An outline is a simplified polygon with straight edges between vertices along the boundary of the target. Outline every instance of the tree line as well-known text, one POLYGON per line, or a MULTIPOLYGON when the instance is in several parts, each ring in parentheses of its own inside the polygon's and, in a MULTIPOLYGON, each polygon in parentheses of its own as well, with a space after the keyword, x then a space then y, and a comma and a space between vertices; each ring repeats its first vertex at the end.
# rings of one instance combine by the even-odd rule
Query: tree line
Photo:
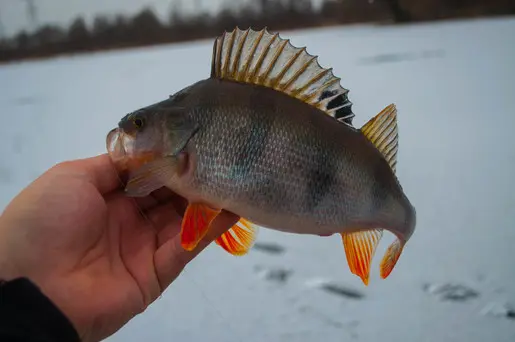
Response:
POLYGON ((12 37, 0 41, 0 62, 5 62, 30 58, 48 57, 53 55, 167 43, 214 37, 226 30, 231 30, 237 26, 243 29, 250 27, 257 29, 267 27, 271 31, 353 23, 370 22, 399 23, 482 16, 515 14, 515 0, 324 0, 320 7, 315 8, 310 0, 255 0, 245 5, 231 8, 227 7, 215 14, 200 10, 193 15, 184 15, 180 9, 180 2, 172 7, 167 20, 161 21, 149 7, 130 17, 119 15, 113 17, 97 16, 89 27, 82 17, 77 17, 68 28, 55 25, 44 25, 35 31, 30 33, 23 31, 12 37))

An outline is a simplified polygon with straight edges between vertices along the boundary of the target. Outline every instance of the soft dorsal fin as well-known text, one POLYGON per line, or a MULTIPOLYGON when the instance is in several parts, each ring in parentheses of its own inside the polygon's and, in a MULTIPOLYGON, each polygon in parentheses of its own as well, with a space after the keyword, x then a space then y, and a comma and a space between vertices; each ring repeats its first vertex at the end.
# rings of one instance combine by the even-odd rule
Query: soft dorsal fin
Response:
POLYGON ((251 29, 243 30, 237 28, 230 32, 225 32, 214 41, 211 71, 212 78, 229 80, 268 87, 289 95, 318 108, 342 122, 351 125, 354 115, 351 108, 352 104, 347 97, 349 90, 341 87, 339 78, 335 77, 331 68, 327 69, 320 66, 318 62, 318 57, 307 53, 305 47, 301 48, 295 47, 291 44, 289 39, 283 39, 277 34, 268 33, 267 28, 257 31, 251 29))
POLYGON ((397 110, 395 104, 390 104, 374 117, 367 122, 360 130, 374 145, 382 154, 395 174, 396 171, 397 156, 398 146, 397 110))

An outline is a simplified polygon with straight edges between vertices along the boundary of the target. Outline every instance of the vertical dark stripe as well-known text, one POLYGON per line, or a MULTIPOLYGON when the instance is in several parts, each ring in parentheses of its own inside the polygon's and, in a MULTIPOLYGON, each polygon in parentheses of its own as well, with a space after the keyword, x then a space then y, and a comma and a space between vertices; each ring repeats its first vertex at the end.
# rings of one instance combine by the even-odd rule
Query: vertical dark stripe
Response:
POLYGON ((267 138, 270 132, 271 126, 271 120, 268 120, 254 112, 251 112, 249 116, 250 121, 247 127, 240 133, 242 138, 236 139, 243 143, 237 154, 234 166, 234 172, 240 177, 246 177, 252 170, 255 166, 254 164, 259 163, 262 156, 265 150, 267 138))
POLYGON ((267 146, 267 140, 271 132, 275 116, 273 102, 266 96, 259 96, 260 92, 255 91, 249 98, 249 110, 241 115, 247 115, 248 122, 247 126, 242 129, 240 136, 237 140, 241 143, 241 147, 238 151, 234 165, 233 172, 233 176, 242 178, 247 177, 261 160, 263 154, 267 146))
POLYGON ((279 183, 275 177, 273 177, 270 172, 268 175, 262 175, 260 179, 256 180, 259 186, 255 187, 253 193, 250 195, 258 201, 262 203, 266 203, 268 207, 273 208, 274 212, 279 212, 286 208, 290 203, 283 198, 276 195, 281 192, 281 187, 284 188, 284 183, 280 182, 279 183))
POLYGON ((388 197, 391 192, 393 183, 392 184, 391 170, 389 166, 386 161, 381 158, 377 158, 377 160, 374 166, 372 183, 371 190, 372 199, 373 205, 373 210, 379 212, 385 204, 388 197))
POLYGON ((307 169, 307 192, 306 205, 308 210, 312 211, 317 207, 330 191, 335 184, 336 172, 336 167, 327 150, 325 150, 320 145, 315 147, 316 154, 313 160, 309 165, 307 169))

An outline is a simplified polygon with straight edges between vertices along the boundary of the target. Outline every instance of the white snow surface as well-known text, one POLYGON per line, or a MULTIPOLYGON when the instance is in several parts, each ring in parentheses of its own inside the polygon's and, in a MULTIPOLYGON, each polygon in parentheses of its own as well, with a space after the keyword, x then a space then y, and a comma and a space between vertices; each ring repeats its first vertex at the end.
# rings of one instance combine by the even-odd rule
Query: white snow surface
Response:
MULTIPOLYGON (((333 67, 343 86, 349 88, 358 128, 391 102, 398 104, 400 138, 397 172, 402 186, 417 210, 417 228, 389 279, 381 280, 378 274, 379 260, 391 239, 384 239, 374 261, 370 286, 365 287, 358 278, 349 272, 340 238, 293 235, 261 229, 257 242, 279 244, 285 248, 284 254, 271 254, 255 249, 244 257, 233 257, 214 244, 188 266, 180 278, 148 309, 107 340, 111 342, 169 341, 250 342, 298 341, 303 342, 380 341, 515 342, 515 319, 481 314, 492 303, 515 303, 515 95, 515 18, 502 18, 397 26, 355 26, 284 32, 282 36, 318 55, 323 66, 333 67), (426 285, 457 284, 471 289, 479 294, 465 300, 443 300, 426 285), (362 294, 362 298, 342 296, 323 290, 319 287, 326 279, 362 294), (260 268, 283 268, 292 272, 284 283, 263 277, 260 268)), ((105 135, 125 113, 160 100, 188 85, 209 76, 212 41, 199 42, 59 58, 0 66, 0 138, 0 208, 4 207, 20 190, 46 169, 63 160, 92 156, 105 152, 105 135)))

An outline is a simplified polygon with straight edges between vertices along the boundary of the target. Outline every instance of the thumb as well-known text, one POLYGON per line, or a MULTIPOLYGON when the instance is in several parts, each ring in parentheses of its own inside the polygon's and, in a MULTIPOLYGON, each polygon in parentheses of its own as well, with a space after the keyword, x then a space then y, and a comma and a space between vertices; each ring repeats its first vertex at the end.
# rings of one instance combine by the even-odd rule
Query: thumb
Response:
POLYGON ((187 251, 182 248, 180 234, 178 234, 170 240, 159 247, 154 256, 155 269, 157 274, 162 292, 176 279, 188 263, 192 260, 212 242, 224 233, 230 229, 233 225, 237 223, 240 217, 230 212, 224 210, 213 220, 205 237, 201 240, 193 251, 187 251))

